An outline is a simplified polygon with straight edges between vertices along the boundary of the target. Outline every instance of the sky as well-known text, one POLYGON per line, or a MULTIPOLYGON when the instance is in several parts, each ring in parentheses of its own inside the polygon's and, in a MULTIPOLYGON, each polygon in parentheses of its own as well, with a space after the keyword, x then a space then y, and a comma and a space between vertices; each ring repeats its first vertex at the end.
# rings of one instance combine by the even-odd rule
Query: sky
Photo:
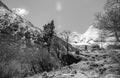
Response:
POLYGON ((21 13, 25 13, 25 18, 26 18, 30 21, 36 26, 42 28, 42 26, 48 23, 52 20, 54 20, 55 21, 56 31, 59 32, 66 30, 69 30, 73 32, 84 33, 94 21, 95 17, 95 13, 102 11, 106 0, 3 0, 4 3, 11 9, 21 8, 22 9, 21 13))

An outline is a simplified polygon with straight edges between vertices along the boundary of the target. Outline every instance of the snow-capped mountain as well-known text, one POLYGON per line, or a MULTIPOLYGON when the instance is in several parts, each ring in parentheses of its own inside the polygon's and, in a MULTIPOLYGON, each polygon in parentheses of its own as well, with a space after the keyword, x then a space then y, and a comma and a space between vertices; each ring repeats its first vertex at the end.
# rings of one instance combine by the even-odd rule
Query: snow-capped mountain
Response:
POLYGON ((81 34, 77 33, 78 32, 73 32, 71 36, 71 44, 74 45, 88 45, 96 43, 94 41, 99 38, 99 34, 100 30, 98 29, 93 25, 91 25, 85 33, 81 34))
POLYGON ((89 46, 89 44, 93 44, 95 40, 99 37, 99 32, 101 31, 93 26, 95 25, 91 25, 88 29, 84 34, 82 34, 80 42, 85 43, 87 43, 89 46))
MULTIPOLYGON (((81 34, 80 34, 76 32, 74 32, 71 34, 70 41, 73 46, 87 45, 99 45, 100 47, 107 48, 107 46, 112 45, 114 45, 116 41, 116 38, 114 36, 110 36, 109 38, 109 36, 105 38, 105 39, 102 43, 100 39, 101 39, 100 35, 102 31, 103 30, 101 30, 97 28, 93 25, 89 26, 89 27, 86 31, 85 33, 81 34)), ((106 33, 110 35, 110 33, 107 33, 106 31, 106 33)), ((111 35, 113 34, 112 32, 111 35)), ((120 44, 120 43, 116 43, 119 44, 120 44)))

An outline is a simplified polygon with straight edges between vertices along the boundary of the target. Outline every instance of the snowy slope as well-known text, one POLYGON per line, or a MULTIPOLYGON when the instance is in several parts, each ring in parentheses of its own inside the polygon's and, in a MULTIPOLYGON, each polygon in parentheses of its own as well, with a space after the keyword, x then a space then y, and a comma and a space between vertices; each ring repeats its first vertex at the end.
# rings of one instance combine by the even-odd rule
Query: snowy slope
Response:
POLYGON ((96 43, 94 42, 99 36, 99 32, 101 31, 93 26, 95 25, 91 25, 85 33, 81 34, 77 33, 78 32, 73 32, 73 34, 71 36, 71 44, 74 45, 88 45, 96 43))

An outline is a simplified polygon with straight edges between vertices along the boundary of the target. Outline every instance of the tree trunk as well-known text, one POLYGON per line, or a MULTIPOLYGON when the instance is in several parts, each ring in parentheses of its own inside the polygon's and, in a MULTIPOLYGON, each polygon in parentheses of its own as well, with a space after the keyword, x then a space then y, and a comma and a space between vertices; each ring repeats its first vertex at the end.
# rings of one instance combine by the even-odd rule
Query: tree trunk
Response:
POLYGON ((52 37, 50 37, 48 41, 48 47, 47 45, 48 49, 49 54, 50 53, 52 41, 52 37))
POLYGON ((119 37, 117 31, 115 31, 114 34, 115 34, 116 42, 120 42, 119 37))
POLYGON ((67 37, 67 55, 69 51, 69 37, 67 37))

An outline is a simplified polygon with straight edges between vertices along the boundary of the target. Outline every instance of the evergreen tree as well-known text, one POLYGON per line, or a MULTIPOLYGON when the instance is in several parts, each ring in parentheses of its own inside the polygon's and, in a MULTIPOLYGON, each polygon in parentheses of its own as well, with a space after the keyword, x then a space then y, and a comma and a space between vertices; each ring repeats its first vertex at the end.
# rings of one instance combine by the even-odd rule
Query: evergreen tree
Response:
POLYGON ((55 29, 54 23, 53 19, 50 24, 49 22, 48 24, 43 26, 43 40, 44 42, 48 48, 48 52, 50 52, 51 45, 52 39, 55 33, 54 29, 55 29))

